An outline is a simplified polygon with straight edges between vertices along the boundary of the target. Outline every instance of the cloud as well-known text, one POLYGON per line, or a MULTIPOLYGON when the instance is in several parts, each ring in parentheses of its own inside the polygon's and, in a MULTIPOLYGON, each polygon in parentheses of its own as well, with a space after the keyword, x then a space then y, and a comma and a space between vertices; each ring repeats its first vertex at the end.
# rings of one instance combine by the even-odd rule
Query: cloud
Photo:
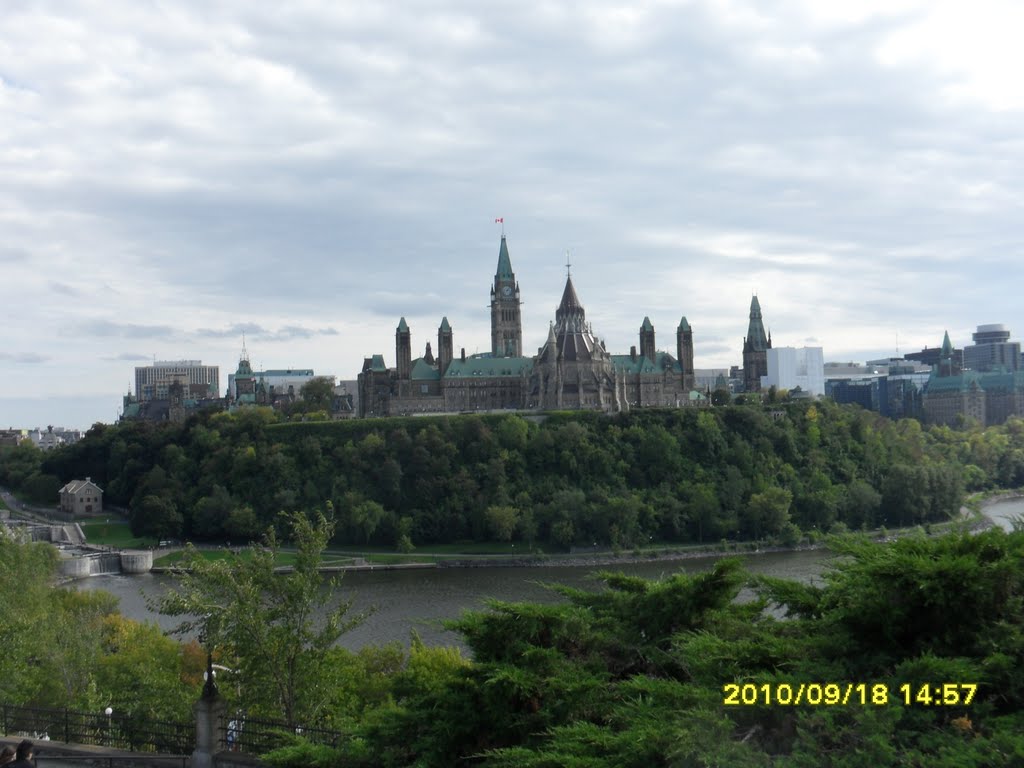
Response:
POLYGON ((0 352, 0 360, 7 360, 15 363, 30 364, 40 364, 50 361, 52 357, 31 352, 14 353, 4 352, 0 352))
MULTIPOLYGON (((698 368, 738 364, 751 290, 757 291, 776 340, 817 338, 828 354, 888 349, 894 337, 928 339, 944 327, 968 331, 981 321, 1014 322, 1024 245, 1019 226, 1024 187, 1024 141, 1020 137, 1021 90, 1013 84, 1017 6, 993 0, 967 6, 921 0, 867 0, 857 3, 715 1, 488 4, 427 0, 411 15, 395 4, 304 2, 285 15, 253 3, 210 6, 194 0, 156 6, 113 0, 103 4, 16 4, 5 12, 5 67, 0 77, 0 229, 5 308, 19 322, 6 358, 28 349, 66 363, 105 391, 120 391, 124 375, 110 364, 111 341, 234 367, 241 337, 270 345, 265 362, 355 374, 366 354, 391 351, 397 318, 406 316, 421 346, 446 315, 467 350, 490 348, 489 298, 502 216, 523 298, 524 345, 540 345, 561 293, 566 248, 588 316, 616 353, 627 352, 646 313, 659 328, 673 328, 684 313, 694 328, 698 368)), ((59 384, 23 369, 17 387, 47 393, 59 384)))
POLYGON ((73 327, 67 327, 65 332, 69 335, 80 335, 102 337, 142 338, 164 338, 173 336, 179 332, 167 325, 152 325, 129 323, 120 323, 99 319, 92 319, 84 321, 73 327))
POLYGON ((50 289, 54 292, 73 297, 81 295, 80 291, 74 287, 57 281, 50 281, 49 284, 50 289))
POLYGON ((200 329, 195 332, 196 337, 219 339, 226 338, 239 339, 244 335, 246 339, 273 342, 278 342, 299 339, 310 339, 320 336, 338 336, 338 331, 332 327, 310 328, 294 325, 283 326, 276 330, 272 330, 255 323, 239 323, 224 329, 200 329))
POLYGON ((108 356, 103 358, 104 360, 113 361, 136 362, 148 362, 152 360, 152 356, 143 354, 133 353, 121 353, 114 356, 108 356))

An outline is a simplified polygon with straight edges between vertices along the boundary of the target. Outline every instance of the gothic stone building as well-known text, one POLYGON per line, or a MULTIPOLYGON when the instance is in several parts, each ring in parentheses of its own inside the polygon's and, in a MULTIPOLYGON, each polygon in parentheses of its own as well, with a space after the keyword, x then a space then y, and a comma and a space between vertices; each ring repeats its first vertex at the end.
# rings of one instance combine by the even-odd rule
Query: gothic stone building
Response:
POLYGON ((749 316, 748 332, 743 342, 743 371, 744 391, 749 392, 759 392, 761 388, 761 377, 767 375, 767 350, 771 349, 772 345, 770 333, 766 336, 759 302, 756 295, 752 297, 749 316))
POLYGON ((951 425, 956 424, 961 416, 968 417, 975 420, 983 426, 1002 424, 1011 416, 1024 416, 1024 371, 1001 369, 982 371, 963 370, 959 365, 947 332, 944 337, 938 364, 934 366, 923 395, 923 408, 926 419, 933 423, 951 425))
POLYGON ((445 316, 437 330, 436 357, 428 341, 423 356, 413 360, 411 330, 403 316, 396 329, 396 365, 390 369, 380 353, 366 359, 358 377, 359 416, 376 416, 484 411, 508 409, 522 410, 579 409, 622 411, 635 407, 677 407, 703 401, 694 388, 692 330, 684 316, 676 331, 676 357, 656 350, 654 327, 646 316, 639 333, 639 353, 634 346, 628 355, 611 355, 594 333, 568 274, 561 300, 543 346, 531 358, 523 354, 520 288, 513 273, 506 239, 502 235, 496 272, 490 291, 491 325, 491 353, 467 356, 463 350, 455 356, 453 330, 445 316))

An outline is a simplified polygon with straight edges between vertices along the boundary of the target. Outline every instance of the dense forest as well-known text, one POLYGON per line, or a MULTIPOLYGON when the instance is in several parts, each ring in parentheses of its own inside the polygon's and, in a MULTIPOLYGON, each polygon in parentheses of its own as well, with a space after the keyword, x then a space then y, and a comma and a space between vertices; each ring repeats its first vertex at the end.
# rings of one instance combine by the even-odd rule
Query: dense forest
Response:
POLYGON ((991 429, 924 428, 915 420, 893 422, 857 408, 825 402, 635 412, 613 416, 585 413, 558 413, 531 419, 516 415, 389 419, 340 422, 282 422, 273 410, 259 408, 199 415, 180 425, 136 423, 94 426, 79 443, 44 455, 26 445, 0 455, 0 483, 51 505, 62 482, 89 475, 105 490, 105 504, 126 507, 135 534, 212 541, 256 539, 285 510, 311 510, 329 504, 338 523, 336 543, 408 546, 453 541, 514 541, 550 549, 596 544, 626 548, 654 542, 716 542, 722 539, 775 539, 791 543, 808 534, 945 521, 959 508, 963 491, 1024 485, 1024 420, 991 429))
POLYGON ((963 490, 1024 484, 1024 421, 989 430, 926 429, 914 420, 893 422, 859 409, 824 402, 632 413, 610 417, 596 414, 553 414, 533 421, 516 415, 342 422, 278 423, 279 416, 266 409, 200 415, 180 425, 136 423, 94 426, 79 443, 44 455, 25 445, 0 456, 0 482, 51 505, 61 482, 88 475, 105 490, 105 504, 126 507, 136 535, 214 541, 246 541, 260 536, 281 510, 312 509, 329 502, 339 522, 337 543, 401 545, 465 541, 516 541, 551 548, 596 544, 627 547, 654 542, 679 543, 774 538, 793 543, 813 531, 916 524, 947 519, 961 504, 963 490))

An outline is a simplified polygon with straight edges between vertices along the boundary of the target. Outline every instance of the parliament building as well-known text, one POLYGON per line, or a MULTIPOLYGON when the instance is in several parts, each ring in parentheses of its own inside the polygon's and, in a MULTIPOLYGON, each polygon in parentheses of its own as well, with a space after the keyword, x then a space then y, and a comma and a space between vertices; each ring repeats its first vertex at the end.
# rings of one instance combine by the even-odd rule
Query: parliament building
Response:
POLYGON ((366 358, 358 378, 359 415, 366 417, 513 410, 595 410, 612 412, 641 407, 676 407, 705 404, 705 397, 694 389, 693 335, 685 316, 676 329, 676 356, 656 350, 655 329, 647 316, 639 329, 639 345, 626 354, 610 354, 594 333, 568 273, 561 300, 544 342, 535 356, 524 356, 520 288, 513 272, 506 239, 502 234, 496 271, 490 291, 491 327, 491 353, 467 356, 463 348, 456 357, 453 330, 445 316, 437 329, 436 355, 427 341, 423 355, 413 359, 411 330, 403 316, 396 329, 395 366, 388 367, 381 353, 366 358))

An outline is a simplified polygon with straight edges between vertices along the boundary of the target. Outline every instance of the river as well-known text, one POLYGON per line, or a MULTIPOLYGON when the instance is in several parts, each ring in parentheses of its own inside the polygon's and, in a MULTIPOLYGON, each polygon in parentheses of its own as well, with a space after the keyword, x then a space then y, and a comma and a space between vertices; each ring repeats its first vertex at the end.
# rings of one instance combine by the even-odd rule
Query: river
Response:
MULTIPOLYGON (((354 572, 345 575, 340 588, 342 596, 354 600, 353 611, 375 610, 362 625, 343 636, 340 644, 352 650, 398 640, 407 644, 414 628, 429 645, 459 645, 459 636, 442 628, 441 621, 458 617, 463 610, 483 607, 486 600, 552 602, 562 599, 541 585, 552 582, 596 589, 593 573, 597 570, 616 570, 653 579, 680 570, 691 573, 709 569, 715 557, 673 561, 661 560, 605 566, 520 567, 354 572)), ((158 596, 174 586, 173 576, 147 574, 132 576, 99 576, 75 582, 76 589, 104 589, 119 598, 121 612, 132 619, 156 621, 165 631, 174 628, 176 619, 149 612, 143 595, 158 596)), ((746 554, 744 561, 750 572, 807 582, 820 581, 831 555, 825 550, 746 554)), ((1024 517, 1024 499, 1015 499, 988 506, 985 514, 996 523, 1009 531, 1013 517, 1024 517)))

